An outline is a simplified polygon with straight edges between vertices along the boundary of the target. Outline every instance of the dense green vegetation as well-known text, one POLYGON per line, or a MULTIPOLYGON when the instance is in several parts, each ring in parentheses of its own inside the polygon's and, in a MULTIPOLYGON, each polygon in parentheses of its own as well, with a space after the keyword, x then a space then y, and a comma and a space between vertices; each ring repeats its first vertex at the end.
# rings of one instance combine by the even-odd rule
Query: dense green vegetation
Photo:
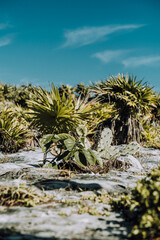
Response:
POLYGON ((41 88, 35 89, 31 99, 27 101, 29 110, 29 114, 31 118, 32 125, 36 127, 43 133, 56 133, 54 134, 65 132, 74 131, 77 126, 84 121, 90 120, 90 114, 94 109, 94 105, 96 104, 96 100, 88 101, 87 98, 82 99, 71 92, 70 94, 66 95, 66 90, 64 87, 64 94, 61 87, 61 95, 59 89, 52 85, 49 91, 41 88))
POLYGON ((138 181, 137 185, 132 191, 131 195, 125 195, 121 196, 119 200, 112 200, 111 204, 114 210, 118 211, 122 211, 127 221, 131 222, 133 226, 130 236, 131 239, 154 239, 160 237, 160 164, 158 169, 154 169, 143 179, 138 181))
POLYGON ((147 84, 137 80, 135 76, 119 75, 116 77, 112 77, 103 81, 87 86, 83 84, 78 84, 74 87, 63 85, 57 89, 52 82, 49 91, 40 87, 35 87, 31 85, 18 87, 1 83, 0 88, 0 150, 6 152, 14 152, 28 144, 37 137, 41 137, 45 134, 54 134, 67 133, 73 135, 78 125, 85 125, 88 131, 88 136, 95 150, 96 150, 103 128, 108 127, 112 130, 113 135, 113 139, 112 143, 116 144, 127 143, 134 141, 144 144, 146 146, 160 148, 159 132, 160 112, 160 96, 156 93, 147 84))

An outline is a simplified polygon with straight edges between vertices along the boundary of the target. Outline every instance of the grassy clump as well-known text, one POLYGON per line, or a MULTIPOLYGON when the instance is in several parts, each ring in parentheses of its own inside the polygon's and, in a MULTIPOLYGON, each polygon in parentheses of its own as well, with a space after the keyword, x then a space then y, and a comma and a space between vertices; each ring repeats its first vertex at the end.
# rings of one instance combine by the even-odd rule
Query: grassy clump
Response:
POLYGON ((7 153, 7 152, 11 153, 16 152, 21 148, 23 148, 25 145, 26 140, 30 137, 29 128, 29 126, 27 122, 21 115, 22 109, 14 106, 13 104, 13 107, 6 107, 3 109, 1 110, 0 108, 0 151, 7 153))
MULTIPOLYGON (((109 204, 110 198, 105 192, 102 192, 97 195, 95 193, 90 195, 84 195, 78 200, 70 200, 68 199, 64 200, 64 199, 56 201, 56 202, 64 204, 68 206, 75 206, 75 210, 72 213, 81 215, 82 214, 88 213, 89 215, 98 216, 102 216, 106 217, 111 215, 110 214, 105 206, 103 207, 101 207, 101 203, 105 204, 109 204)), ((59 215, 67 216, 69 215, 64 212, 60 212, 59 215)))
POLYGON ((0 188, 0 205, 9 207, 16 206, 34 207, 36 205, 40 203, 46 202, 50 199, 43 193, 39 193, 32 187, 28 187, 25 185, 21 184, 17 187, 18 186, 6 186, 8 185, 2 186, 0 188))
POLYGON ((131 221, 133 225, 132 230, 130 234, 130 239, 154 239, 160 236, 160 164, 158 169, 154 169, 143 179, 138 182, 136 187, 132 191, 131 195, 123 195, 120 199, 116 200, 112 200, 111 204, 114 210, 122 210, 126 219, 131 221))

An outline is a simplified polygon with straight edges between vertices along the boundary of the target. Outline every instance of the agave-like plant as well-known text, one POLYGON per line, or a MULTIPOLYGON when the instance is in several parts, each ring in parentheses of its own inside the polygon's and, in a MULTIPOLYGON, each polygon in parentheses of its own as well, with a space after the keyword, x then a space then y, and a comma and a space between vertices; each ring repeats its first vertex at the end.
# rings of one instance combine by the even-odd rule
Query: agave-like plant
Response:
POLYGON ((95 94, 98 95, 102 103, 107 102, 107 101, 115 104, 115 107, 117 111, 117 124, 113 123, 115 129, 112 129, 114 134, 115 131, 117 135, 116 138, 117 138, 116 143, 127 143, 131 141, 140 140, 140 133, 137 134, 136 131, 140 131, 140 127, 139 118, 146 114, 151 113, 151 109, 155 108, 155 95, 152 88, 148 87, 147 83, 142 83, 142 80, 137 82, 136 77, 129 75, 123 75, 123 74, 116 77, 111 77, 111 78, 96 84, 93 84, 92 89, 95 94))
POLYGON ((32 121, 33 126, 37 127, 44 134, 51 133, 49 134, 56 133, 65 133, 70 131, 74 131, 79 124, 89 119, 91 111, 94 111, 93 107, 96 101, 88 102, 86 98, 82 100, 73 94, 66 97, 65 93, 61 95, 58 89, 52 83, 51 87, 49 91, 40 87, 39 89, 35 89, 34 94, 32 100, 28 100, 29 114, 32 121))

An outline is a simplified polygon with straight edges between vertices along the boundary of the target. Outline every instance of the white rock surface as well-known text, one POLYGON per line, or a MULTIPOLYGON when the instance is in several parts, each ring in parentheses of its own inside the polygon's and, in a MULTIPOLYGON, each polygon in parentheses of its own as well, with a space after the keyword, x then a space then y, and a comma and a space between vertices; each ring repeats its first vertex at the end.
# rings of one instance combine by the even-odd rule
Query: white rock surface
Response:
POLYGON ((124 156, 119 156, 117 159, 123 162, 124 164, 127 163, 129 164, 129 168, 126 170, 130 171, 135 172, 140 172, 144 169, 143 168, 141 164, 138 159, 137 159, 131 155, 128 155, 124 156))
MULTIPOLYGON (((83 195, 94 195, 95 193, 99 194, 102 192, 116 193, 128 192, 136 185, 136 181, 144 177, 146 172, 153 167, 157 166, 160 162, 160 150, 147 149, 141 148, 140 151, 140 156, 138 160, 132 156, 121 157, 119 160, 128 162, 130 166, 127 170, 123 171, 111 170, 107 175, 91 174, 84 174, 74 175, 70 178, 59 177, 57 171, 52 169, 43 169, 39 167, 39 163, 43 160, 43 154, 41 150, 22 152, 7 155, 8 159, 8 162, 0 164, 0 185, 11 184, 17 184, 26 182, 36 187, 43 188, 46 193, 50 194, 50 196, 55 196, 55 200, 79 201, 83 195)), ((0 207, 0 239, 11 240, 49 240, 54 239, 69 240, 74 239, 117 240, 127 239, 128 233, 128 222, 125 222, 121 215, 113 212, 108 216, 94 216, 87 213, 81 215, 76 213, 78 205, 76 204, 68 206, 53 200, 51 203, 39 205, 31 208, 19 207, 12 207, 8 208, 4 207, 0 207)), ((103 212, 105 207, 110 210, 108 205, 101 203, 97 205, 92 204, 92 206, 103 212)), ((89 204, 87 201, 85 207, 89 204)))

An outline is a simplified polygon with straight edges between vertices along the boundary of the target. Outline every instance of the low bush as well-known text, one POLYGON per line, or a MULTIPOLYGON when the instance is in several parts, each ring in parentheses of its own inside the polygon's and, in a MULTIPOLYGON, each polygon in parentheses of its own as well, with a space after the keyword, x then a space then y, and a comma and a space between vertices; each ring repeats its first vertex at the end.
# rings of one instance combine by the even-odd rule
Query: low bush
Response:
POLYGON ((18 116, 18 108, 14 108, 6 107, 2 110, 0 110, 0 151, 5 152, 15 152, 19 149, 23 147, 24 147, 26 140, 29 136, 28 124, 24 118, 20 116, 18 116), (17 109, 17 113, 16 111, 17 109), (16 112, 16 116, 15 114, 16 112))
POLYGON ((111 204, 114 210, 122 211, 126 219, 130 221, 133 226, 129 237, 132 239, 154 239, 160 236, 160 164, 158 169, 154 169, 143 179, 138 181, 137 186, 132 191, 131 195, 123 195, 120 199, 111 201, 111 204))
POLYGON ((151 125, 145 125, 144 128, 144 130, 142 134, 142 142, 144 147, 153 148, 155 148, 160 149, 160 125, 155 126, 151 125))

